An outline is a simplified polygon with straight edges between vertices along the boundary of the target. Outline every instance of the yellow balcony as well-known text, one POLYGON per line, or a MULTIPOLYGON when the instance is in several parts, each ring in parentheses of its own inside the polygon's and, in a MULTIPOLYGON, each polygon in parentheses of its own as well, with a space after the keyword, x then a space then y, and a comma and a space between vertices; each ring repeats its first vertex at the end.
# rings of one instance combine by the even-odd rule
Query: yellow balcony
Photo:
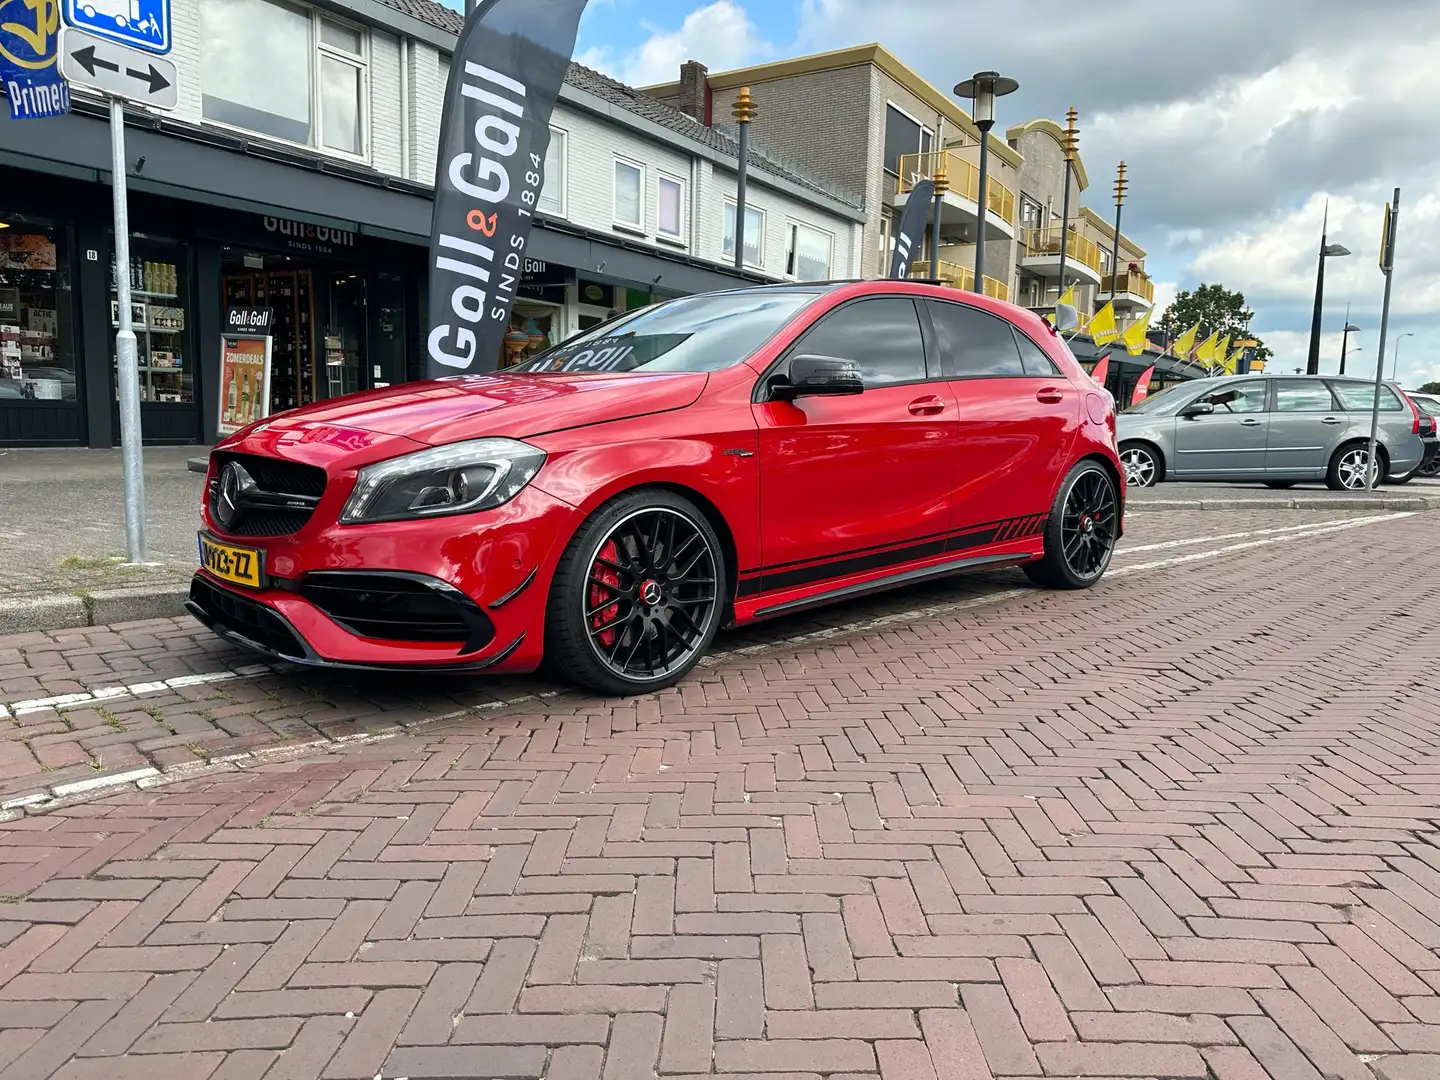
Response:
MULTIPOLYGON (((946 285, 964 291, 974 291, 974 273, 972 268, 955 263, 941 260, 938 265, 939 279, 946 285)), ((986 274, 983 279, 984 295, 1007 302, 1010 298, 1009 285, 986 274)), ((931 264, 927 259, 912 263, 910 277, 931 280, 931 264)))
MULTIPOLYGON (((1060 255, 1062 229, 1056 227, 1028 229, 1024 237, 1024 257, 1033 258, 1060 255)), ((1084 265, 1099 273, 1101 268, 1101 254, 1098 245, 1073 230, 1065 230, 1065 253, 1068 260, 1084 265)))
MULTIPOLYGON (((1129 296, 1139 297, 1148 305, 1153 305, 1154 287, 1147 275, 1137 271, 1126 271, 1114 276, 1113 293, 1114 297, 1129 296)), ((1101 275, 1100 295, 1107 296, 1112 295, 1112 276, 1108 272, 1101 275)))
MULTIPOLYGON (((900 176, 898 193, 907 194, 921 179, 933 179, 938 166, 943 162, 951 192, 974 203, 979 202, 979 171, 977 166, 965 160, 952 150, 903 155, 900 160, 900 176)), ((1016 196, 991 173, 987 178, 987 212, 1013 227, 1016 219, 1016 196)))

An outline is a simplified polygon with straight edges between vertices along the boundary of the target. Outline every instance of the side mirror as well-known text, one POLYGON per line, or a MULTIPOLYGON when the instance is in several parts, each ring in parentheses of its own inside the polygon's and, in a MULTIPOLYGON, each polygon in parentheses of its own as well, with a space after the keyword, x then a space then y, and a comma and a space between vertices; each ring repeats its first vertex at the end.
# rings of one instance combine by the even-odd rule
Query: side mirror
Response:
POLYGON ((806 354, 793 357, 790 362, 788 380, 776 383, 772 388, 772 398, 779 400, 791 400, 806 396, 847 396, 863 393, 864 385, 858 367, 853 361, 835 357, 806 354))
POLYGON ((1079 317, 1076 308, 1067 304, 1056 304, 1054 326, 1056 331, 1062 333, 1076 328, 1079 324, 1079 317))
POLYGON ((1182 410, 1181 415, 1185 417, 1195 417, 1213 414, 1215 410, 1213 404, 1206 402, 1195 402, 1188 405, 1182 410))

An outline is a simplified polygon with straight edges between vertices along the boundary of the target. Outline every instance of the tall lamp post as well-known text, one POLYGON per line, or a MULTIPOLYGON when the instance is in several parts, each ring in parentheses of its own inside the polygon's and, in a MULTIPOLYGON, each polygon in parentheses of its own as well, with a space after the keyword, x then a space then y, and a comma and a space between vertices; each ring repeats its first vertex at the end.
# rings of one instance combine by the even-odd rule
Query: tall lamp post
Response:
POLYGON ((1403 339, 1411 336, 1415 336, 1414 332, 1407 332, 1397 336, 1395 344, 1393 365, 1392 368, 1392 381, 1398 381, 1398 363, 1400 352, 1400 344, 1403 339))
POLYGON ((748 87, 741 87, 731 109, 738 128, 738 170, 736 204, 734 265, 738 269, 743 269, 744 257, 746 194, 748 170, 748 126, 756 115, 755 103, 748 87))
POLYGON ((1062 223, 1060 231, 1059 296, 1063 296, 1066 288, 1066 267, 1068 247, 1068 232, 1071 197, 1071 186, 1074 162, 1078 154, 1078 129, 1076 123, 1078 116, 1077 110, 1072 106, 1067 111, 1067 124, 1062 145, 1065 158, 1063 201, 1062 202, 1062 223))
POLYGON ((1118 285, 1118 253, 1121 234, 1120 230, 1122 210, 1128 188, 1126 161, 1122 160, 1118 166, 1116 179, 1114 183, 1114 196, 1116 208, 1114 231, 1112 246, 1112 264, 1111 297, 1113 302, 1118 285))
POLYGON ((996 71, 978 72, 970 79, 957 84, 953 89, 954 95, 972 100, 972 118, 980 134, 976 251, 974 267, 974 290, 983 293, 985 241, 985 225, 987 209, 988 153, 988 136, 995 123, 995 98, 1015 92, 1020 87, 1017 80, 1002 76, 996 71))
POLYGON ((1346 322, 1342 330, 1342 348, 1338 374, 1342 375, 1346 374, 1346 357, 1349 351, 1348 340, 1350 334, 1360 332, 1361 328, 1349 321, 1349 305, 1347 305, 1346 322))
POLYGON ((1326 258, 1349 256, 1351 251, 1341 244, 1327 244, 1328 222, 1328 200, 1323 221, 1318 260, 1317 279, 1306 373, 1313 375, 1319 374, 1319 357, 1325 265, 1326 258))
POLYGON ((931 279, 939 280, 939 270, 941 235, 941 218, 945 196, 948 192, 948 174, 944 164, 944 151, 942 150, 932 180, 934 191, 933 220, 933 228, 931 248, 931 279))

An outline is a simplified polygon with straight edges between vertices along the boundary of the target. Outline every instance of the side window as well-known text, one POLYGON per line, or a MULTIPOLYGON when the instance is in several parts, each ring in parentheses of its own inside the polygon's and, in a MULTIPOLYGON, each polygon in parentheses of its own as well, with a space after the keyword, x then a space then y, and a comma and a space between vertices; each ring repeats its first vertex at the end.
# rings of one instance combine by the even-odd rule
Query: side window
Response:
POLYGON ((1014 335, 1019 348, 1024 373, 1029 376, 1045 377, 1060 376, 1060 370, 1051 358, 1023 332, 1015 328, 1014 335))
POLYGON ((962 378, 1016 376, 1025 374, 1015 336, 1008 321, 961 303, 941 301, 926 301, 934 324, 941 353, 942 376, 953 379, 962 378))
POLYGON ((821 319, 791 350, 791 355, 814 354, 852 360, 858 365, 866 387, 925 380, 926 376, 924 344, 917 311, 912 300, 903 296, 861 300, 844 306, 821 319))
POLYGON ((1275 411, 1284 413, 1299 412, 1330 412, 1335 410, 1335 404, 1329 389, 1323 382, 1311 380, 1281 380, 1276 383, 1276 394, 1275 411))
POLYGON ((1266 385, 1260 382, 1248 382, 1233 386, 1225 386, 1197 399, 1197 403, 1203 402, 1212 404, 1217 415, 1226 414, 1258 413, 1266 411, 1266 385))
MULTIPOLYGON (((1346 411, 1372 411, 1375 399, 1375 389, 1373 383, 1351 382, 1347 381, 1333 383, 1333 390, 1346 411)), ((1401 411, 1404 407, 1389 386, 1383 386, 1380 398, 1380 412, 1401 411)))

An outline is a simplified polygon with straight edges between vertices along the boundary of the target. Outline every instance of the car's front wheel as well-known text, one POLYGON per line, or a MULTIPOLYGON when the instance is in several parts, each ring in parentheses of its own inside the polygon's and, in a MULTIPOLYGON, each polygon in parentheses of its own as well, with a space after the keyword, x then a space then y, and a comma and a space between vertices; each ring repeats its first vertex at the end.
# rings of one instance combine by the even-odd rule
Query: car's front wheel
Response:
POLYGON ((1098 461, 1086 460, 1074 466, 1061 485, 1044 530, 1044 557, 1023 567, 1031 581, 1046 587, 1060 589, 1085 589, 1099 581, 1108 567, 1118 540, 1120 524, 1118 490, 1110 473, 1098 461))
POLYGON ((617 497, 597 510, 580 528, 561 557, 549 597, 546 632, 547 660, 566 678, 588 688, 611 695, 639 694, 674 685, 697 664, 717 634, 725 605, 726 564, 722 544, 705 515, 689 500, 664 489, 642 489, 617 497))

